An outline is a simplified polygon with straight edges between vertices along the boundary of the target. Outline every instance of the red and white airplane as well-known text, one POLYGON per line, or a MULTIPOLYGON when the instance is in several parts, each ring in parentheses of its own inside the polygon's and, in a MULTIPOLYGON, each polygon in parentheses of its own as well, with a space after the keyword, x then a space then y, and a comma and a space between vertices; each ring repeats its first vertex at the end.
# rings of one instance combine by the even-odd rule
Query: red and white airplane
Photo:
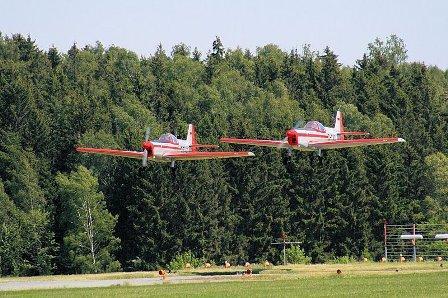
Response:
POLYGON ((392 137, 386 138, 371 138, 349 139, 344 138, 349 135, 358 136, 367 135, 370 133, 354 131, 344 131, 342 112, 337 111, 335 123, 334 127, 324 127, 319 121, 310 121, 303 127, 296 126, 286 132, 286 137, 282 140, 241 139, 235 138, 221 138, 220 141, 224 143, 245 144, 259 146, 292 149, 307 151, 317 151, 318 155, 321 156, 321 150, 363 146, 403 142, 405 142, 405 139, 392 137))
POLYGON ((75 151, 86 153, 91 153, 140 159, 142 160, 142 165, 146 166, 148 160, 158 162, 170 162, 173 168, 176 160, 198 160, 249 157, 254 156, 254 153, 250 152, 222 152, 198 151, 198 148, 216 148, 219 146, 213 145, 198 144, 196 140, 196 133, 193 125, 189 123, 188 129, 187 140, 181 140, 172 134, 168 133, 162 135, 156 140, 149 140, 149 128, 146 132, 145 139, 142 143, 142 147, 143 151, 131 151, 100 148, 93 148, 77 147, 75 151))

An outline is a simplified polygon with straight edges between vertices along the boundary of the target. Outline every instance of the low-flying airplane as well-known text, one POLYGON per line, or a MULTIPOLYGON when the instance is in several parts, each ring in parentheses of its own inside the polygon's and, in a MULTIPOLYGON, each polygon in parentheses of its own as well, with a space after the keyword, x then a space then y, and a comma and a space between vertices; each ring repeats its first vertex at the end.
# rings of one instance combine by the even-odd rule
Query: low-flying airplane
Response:
POLYGON ((148 160, 158 162, 171 162, 171 166, 174 167, 176 160, 198 160, 249 157, 254 156, 254 153, 250 152, 237 152, 233 151, 229 152, 207 151, 198 151, 199 148, 217 148, 218 146, 214 145, 198 144, 196 140, 196 133, 193 125, 189 124, 188 128, 187 139, 183 140, 179 139, 171 133, 162 134, 157 140, 149 140, 150 129, 146 130, 145 139, 142 143, 142 151, 130 151, 113 149, 99 148, 93 148, 77 147, 75 151, 86 153, 91 153, 139 159, 143 160, 141 165, 146 166, 148 160))
POLYGON ((307 151, 317 151, 318 155, 321 156, 321 150, 363 146, 402 142, 406 141, 401 138, 392 137, 384 138, 370 138, 346 139, 345 136, 363 136, 370 133, 354 131, 344 131, 343 118, 341 111, 337 111, 334 127, 324 127, 319 121, 308 121, 303 127, 297 125, 286 132, 286 137, 282 140, 243 139, 222 137, 220 141, 224 143, 244 144, 258 146, 292 149, 307 151))

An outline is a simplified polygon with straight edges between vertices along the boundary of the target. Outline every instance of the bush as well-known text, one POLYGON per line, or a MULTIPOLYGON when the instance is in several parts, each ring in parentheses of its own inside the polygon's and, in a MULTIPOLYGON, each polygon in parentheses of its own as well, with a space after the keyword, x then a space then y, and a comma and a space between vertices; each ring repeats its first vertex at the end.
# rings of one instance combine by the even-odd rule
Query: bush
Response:
POLYGON ((191 267, 191 268, 195 268, 200 267, 203 263, 201 259, 196 258, 190 251, 188 251, 181 254, 176 255, 174 259, 171 260, 169 265, 169 269, 174 271, 184 269, 187 263, 189 263, 191 267))
POLYGON ((286 250, 286 257, 287 263, 294 264, 308 264, 311 262, 311 258, 305 255, 305 254, 304 250, 299 247, 301 246, 293 246, 287 249, 286 250))
POLYGON ((352 263, 357 261, 354 257, 350 256, 344 256, 340 257, 337 257, 330 261, 330 263, 337 264, 345 264, 352 263))
POLYGON ((369 250, 366 248, 365 248, 362 253, 361 258, 364 259, 365 257, 368 261, 372 261, 373 259, 373 257, 369 250))

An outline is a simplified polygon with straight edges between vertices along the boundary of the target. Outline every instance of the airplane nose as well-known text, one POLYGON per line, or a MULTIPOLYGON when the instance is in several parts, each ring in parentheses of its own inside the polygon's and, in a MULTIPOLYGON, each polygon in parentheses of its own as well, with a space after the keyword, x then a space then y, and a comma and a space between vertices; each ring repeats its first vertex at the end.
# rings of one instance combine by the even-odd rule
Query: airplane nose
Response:
POLYGON ((146 140, 142 142, 142 148, 145 150, 143 151, 142 164, 145 168, 147 164, 148 157, 153 157, 154 152, 153 150, 154 146, 150 141, 146 140))
POLYGON ((286 132, 287 140, 289 145, 294 146, 298 145, 298 136, 296 131, 291 129, 286 132))
POLYGON ((297 133, 293 130, 288 130, 286 133, 287 136, 290 137, 297 135, 295 134, 297 133))
POLYGON ((152 152, 153 147, 154 149, 154 144, 153 146, 152 142, 148 141, 144 141, 143 143, 142 141, 142 148, 146 150, 148 150, 148 152, 152 152))

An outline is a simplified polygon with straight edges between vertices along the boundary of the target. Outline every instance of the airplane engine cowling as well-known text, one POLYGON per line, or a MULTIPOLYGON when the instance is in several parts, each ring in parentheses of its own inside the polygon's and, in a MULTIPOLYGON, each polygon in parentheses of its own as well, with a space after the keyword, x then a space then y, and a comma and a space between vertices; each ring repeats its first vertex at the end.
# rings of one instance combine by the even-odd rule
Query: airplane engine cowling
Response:
POLYGON ((299 141, 299 138, 297 132, 293 130, 290 130, 286 132, 287 137, 287 141, 290 146, 297 146, 299 141))
POLYGON ((142 148, 147 150, 148 152, 148 157, 153 157, 154 155, 154 146, 150 141, 146 141, 142 143, 142 148))

